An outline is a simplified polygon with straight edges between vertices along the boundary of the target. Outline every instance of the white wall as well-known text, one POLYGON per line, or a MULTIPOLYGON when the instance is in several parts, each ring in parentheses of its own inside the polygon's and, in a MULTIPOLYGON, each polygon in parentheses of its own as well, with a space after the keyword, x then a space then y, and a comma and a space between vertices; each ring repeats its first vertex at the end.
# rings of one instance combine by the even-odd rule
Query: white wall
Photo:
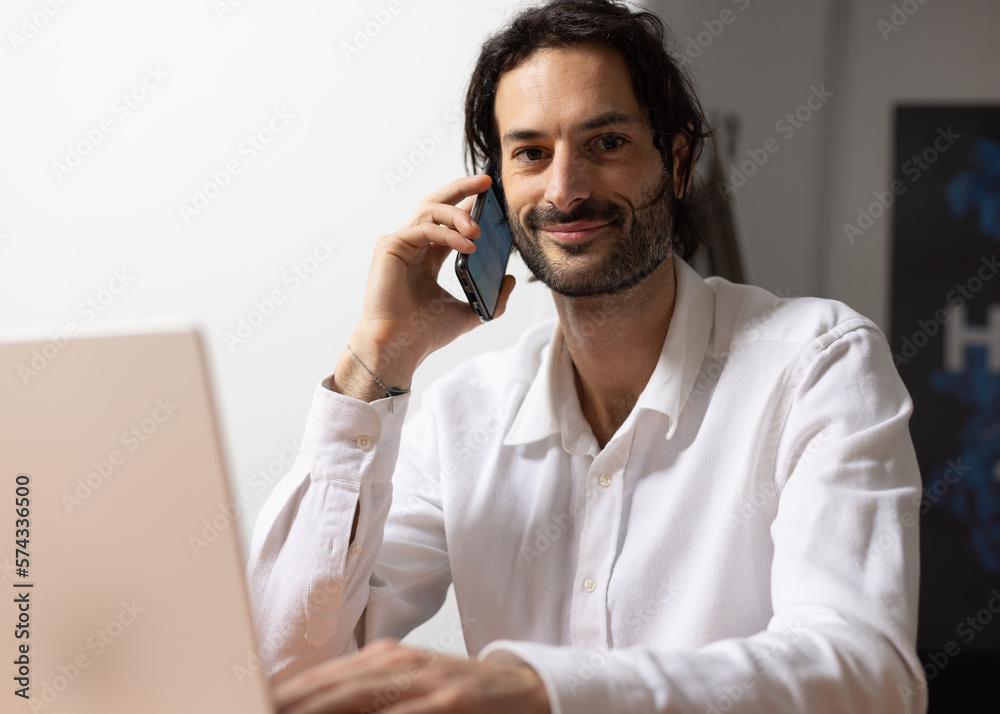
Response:
POLYGON ((926 0, 922 3, 895 3, 918 9, 894 30, 879 29, 879 21, 890 21, 893 11, 890 2, 851 2, 847 17, 843 61, 844 100, 838 107, 832 153, 830 207, 823 233, 828 258, 826 269, 828 296, 843 300, 877 321, 884 329, 888 328, 891 218, 886 214, 851 245, 844 233, 843 223, 857 221, 858 209, 871 204, 874 190, 885 191, 895 178, 893 150, 893 107, 898 103, 1000 103, 1000 41, 1000 4, 993 0, 926 0))
MULTIPOLYGON (((834 5, 827 0, 702 0, 656 0, 648 4, 670 25, 682 57, 688 62, 706 110, 720 118, 731 113, 739 116, 740 128, 735 147, 736 161, 724 160, 726 178, 737 190, 730 204, 735 215, 747 282, 791 295, 814 295, 821 292, 819 221, 825 181, 822 171, 831 106, 840 99, 831 64, 831 43, 833 39, 834 5), (795 112, 813 95, 813 87, 835 94, 824 103, 811 99, 817 110, 802 110, 809 118, 796 127, 784 115, 795 112), (757 166, 748 152, 767 160, 757 166), (746 183, 732 175, 734 165, 746 183), (773 141, 769 155, 764 147, 769 138, 773 141)), ((725 147, 726 131, 717 134, 725 147)))

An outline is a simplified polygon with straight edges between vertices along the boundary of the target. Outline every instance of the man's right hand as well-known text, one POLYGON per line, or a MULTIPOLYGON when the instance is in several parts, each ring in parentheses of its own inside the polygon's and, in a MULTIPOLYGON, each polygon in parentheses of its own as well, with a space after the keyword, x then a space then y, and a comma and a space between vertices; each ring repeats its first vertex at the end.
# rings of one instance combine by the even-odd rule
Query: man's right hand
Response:
MULTIPOLYGON (((350 339, 350 346, 367 367, 389 387, 409 388, 416 367, 430 354, 482 323, 466 301, 455 299, 437 283, 438 271, 453 249, 467 254, 475 251, 474 240, 481 232, 469 214, 474 196, 486 190, 492 181, 486 174, 459 178, 425 198, 414 215, 399 231, 382 237, 377 242, 367 286, 362 316, 350 339)), ((346 349, 338 361, 332 387, 345 395, 369 401, 384 397, 385 393, 346 349)), ((502 315, 515 279, 509 275, 504 278, 495 315, 502 315)))

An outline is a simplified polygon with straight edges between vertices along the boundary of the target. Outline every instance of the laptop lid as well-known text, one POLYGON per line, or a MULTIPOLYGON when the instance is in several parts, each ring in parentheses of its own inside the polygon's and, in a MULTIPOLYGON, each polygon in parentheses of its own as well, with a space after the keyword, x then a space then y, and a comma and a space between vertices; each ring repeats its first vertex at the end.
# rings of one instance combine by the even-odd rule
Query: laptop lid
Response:
POLYGON ((71 338, 60 332, 21 338, 0 334, 0 629, 4 712, 71 713, 272 712, 272 707, 256 652, 236 520, 243 508, 230 492, 202 343, 195 330, 170 329, 71 338))

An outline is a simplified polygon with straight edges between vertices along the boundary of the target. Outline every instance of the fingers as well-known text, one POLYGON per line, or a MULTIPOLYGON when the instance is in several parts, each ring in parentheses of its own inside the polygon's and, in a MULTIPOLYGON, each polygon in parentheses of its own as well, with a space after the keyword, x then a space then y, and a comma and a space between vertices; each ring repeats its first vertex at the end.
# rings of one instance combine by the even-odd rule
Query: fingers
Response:
POLYGON ((466 212, 471 212, 475 200, 475 196, 470 196, 463 200, 458 204, 458 208, 466 212))
POLYGON ((313 668, 275 687, 274 692, 275 704, 280 714, 345 714, 369 707, 376 707, 380 693, 395 691, 395 698, 402 694, 417 696, 421 695, 421 688, 416 686, 416 674, 436 658, 436 654, 400 645, 394 640, 377 640, 356 653, 313 668), (400 683, 405 680, 405 691, 400 683))
MULTIPOLYGON (((487 189, 492 180, 487 174, 459 178, 426 197, 416 212, 399 232, 383 238, 383 243, 392 243, 391 238, 398 238, 404 241, 413 249, 418 249, 428 244, 435 244, 466 253, 471 253, 475 249, 472 241, 480 236, 481 230, 469 214, 475 197, 487 189), (461 206, 453 205, 461 201, 461 206)), ((404 258, 409 262, 412 256, 408 255, 404 258)))
POLYGON ((509 274, 504 277, 499 294, 496 312, 495 311, 494 319, 501 316, 505 311, 508 299, 516 283, 516 278, 509 274))
POLYGON ((430 245, 428 251, 428 257, 430 274, 434 276, 436 280, 441 268, 444 263, 452 253, 449 248, 439 245, 430 245))
POLYGON ((472 253, 476 250, 474 242, 457 231, 449 227, 430 223, 423 223, 413 226, 405 227, 396 233, 381 239, 385 253, 399 258, 409 265, 417 258, 420 250, 429 245, 442 246, 450 250, 454 250, 464 253, 472 253))
POLYGON ((425 202, 431 203, 456 204, 463 199, 484 192, 493 181, 487 174, 479 174, 459 178, 426 197, 425 202))
POLYGON ((486 190, 493 180, 487 175, 483 174, 458 179, 426 197, 421 203, 417 211, 407 225, 415 225, 426 222, 431 222, 450 226, 472 238, 478 237, 479 229, 469 215, 475 196, 486 190), (454 205, 461 202, 460 206, 454 205))
POLYGON ((475 661, 402 646, 394 641, 382 642, 376 641, 357 653, 314 668, 277 687, 275 691, 280 714, 346 714, 373 709, 402 714, 459 714, 463 712, 547 712, 551 709, 542 679, 530 668, 521 664, 475 661))
POLYGON ((369 711, 378 706, 376 688, 368 681, 370 677, 363 676, 339 682, 337 686, 318 690, 299 700, 278 710, 279 714, 354 714, 359 711, 369 711))
MULTIPOLYGON (((459 300, 447 308, 454 312, 464 321, 462 332, 468 332, 481 326, 483 322, 466 300, 459 300)), ((504 277, 493 318, 497 319, 504 314, 508 299, 515 285, 515 277, 509 274, 504 277)))
POLYGON ((471 217, 468 211, 453 205, 438 203, 428 203, 424 202, 406 225, 410 227, 427 223, 443 225, 450 227, 470 238, 478 237, 480 233, 479 227, 471 217))
POLYGON ((470 698, 464 690, 457 686, 453 686, 439 691, 431 692, 424 696, 417 698, 399 702, 386 712, 388 714, 441 714, 471 711, 469 707, 465 705, 470 698))
POLYGON ((344 683, 352 680, 372 667, 370 661, 398 650, 398 643, 391 639, 378 639, 357 652, 311 668, 275 686, 273 692, 276 707, 283 713, 299 711, 295 706, 306 701, 313 703, 320 697, 320 693, 337 689, 344 683))

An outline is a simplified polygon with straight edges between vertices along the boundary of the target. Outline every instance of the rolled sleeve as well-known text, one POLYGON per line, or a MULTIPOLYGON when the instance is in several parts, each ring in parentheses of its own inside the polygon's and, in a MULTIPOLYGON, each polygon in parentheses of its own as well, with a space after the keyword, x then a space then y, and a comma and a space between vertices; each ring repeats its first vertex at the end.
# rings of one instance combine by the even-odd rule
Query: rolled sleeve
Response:
POLYGON ((368 596, 368 581, 377 561, 392 493, 392 476, 399 450, 400 434, 409 399, 408 395, 387 399, 366 403, 329 390, 320 384, 314 393, 300 450, 289 472, 274 488, 257 517, 246 574, 262 656, 268 675, 281 680, 303 669, 357 648, 354 632, 368 596), (349 542, 355 511, 360 511, 354 542, 349 542))

